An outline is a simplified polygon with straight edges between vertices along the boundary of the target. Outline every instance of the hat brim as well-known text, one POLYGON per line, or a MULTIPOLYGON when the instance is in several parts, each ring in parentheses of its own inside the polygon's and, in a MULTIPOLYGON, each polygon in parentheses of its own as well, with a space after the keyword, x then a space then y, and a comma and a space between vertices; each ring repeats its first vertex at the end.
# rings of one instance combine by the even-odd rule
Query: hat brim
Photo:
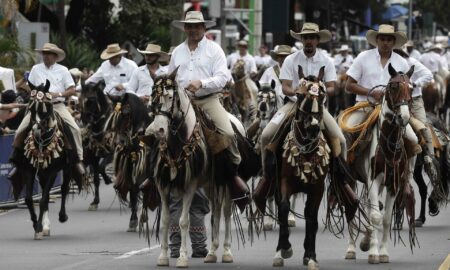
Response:
POLYGON ((400 49, 408 40, 405 33, 401 32, 387 33, 381 33, 377 31, 373 30, 368 30, 366 34, 366 38, 369 43, 375 47, 377 47, 376 40, 377 35, 386 35, 393 36, 395 39, 395 43, 393 48, 398 49, 400 49))
POLYGON ((57 48, 53 49, 36 49, 34 50, 41 53, 44 52, 48 52, 56 54, 57 56, 56 62, 60 62, 64 60, 66 55, 65 56, 65 52, 61 49, 56 49, 57 48))
POLYGON ((121 49, 120 51, 113 53, 108 53, 105 48, 105 50, 101 53, 100 59, 101 58, 103 60, 108 60, 113 57, 119 55, 121 55, 127 53, 129 52, 126 50, 121 49))
POLYGON ((141 50, 137 49, 138 52, 145 55, 147 54, 151 55, 149 54, 158 54, 160 56, 159 61, 162 61, 163 62, 168 60, 170 55, 165 52, 157 52, 141 50))
POLYGON ((332 36, 330 31, 323 29, 325 30, 319 30, 318 32, 312 31, 305 31, 297 33, 291 30, 290 29, 290 34, 293 38, 301 41, 302 39, 301 40, 302 35, 318 35, 319 37, 319 43, 325 43, 330 41, 332 36))
POLYGON ((270 53, 271 58, 276 61, 278 60, 276 58, 279 56, 287 56, 293 53, 281 52, 282 53, 277 53, 273 50, 271 50, 270 53))
POLYGON ((202 23, 204 24, 206 29, 210 28, 216 25, 216 23, 217 22, 208 20, 204 21, 196 21, 192 20, 188 21, 183 20, 181 21, 172 21, 172 25, 176 28, 181 29, 179 30, 184 30, 184 25, 187 24, 195 24, 202 23))

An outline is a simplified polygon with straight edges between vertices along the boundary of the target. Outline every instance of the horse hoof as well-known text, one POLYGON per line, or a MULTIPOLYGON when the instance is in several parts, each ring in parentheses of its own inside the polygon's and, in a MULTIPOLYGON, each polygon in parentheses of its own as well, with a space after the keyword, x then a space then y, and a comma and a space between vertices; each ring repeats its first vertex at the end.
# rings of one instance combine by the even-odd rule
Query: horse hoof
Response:
POLYGON ((286 249, 281 249, 281 256, 283 259, 287 259, 291 257, 292 257, 293 253, 292 247, 288 248, 290 249, 284 250, 286 249))
POLYGON ((127 230, 127 232, 137 232, 137 228, 135 227, 129 227, 127 230))
POLYGON ((59 218, 59 222, 62 223, 66 222, 68 220, 68 216, 66 214, 62 215, 60 213, 59 218))
POLYGON ((270 231, 273 230, 273 224, 269 223, 265 223, 263 228, 265 232, 266 231, 270 231))
POLYGON ((188 260, 186 258, 182 258, 181 255, 177 260, 176 267, 179 268, 187 268, 188 266, 188 260))
POLYGON ((378 255, 369 255, 368 259, 368 263, 371 264, 378 264, 380 263, 380 259, 378 255))
POLYGON ((157 266, 162 266, 164 267, 169 266, 169 258, 165 257, 166 258, 159 258, 157 264, 157 266))
POLYGON ((363 240, 365 239, 361 240, 360 245, 360 250, 364 252, 367 252, 369 249, 370 248, 370 244, 369 240, 363 240))
POLYGON ((403 224, 398 223, 393 225, 393 230, 399 230, 397 231, 403 230, 403 224))
POLYGON ((97 211, 98 207, 98 204, 91 204, 88 209, 88 211, 97 211))
POLYGON ((308 270, 319 270, 319 267, 317 262, 312 259, 310 259, 307 265, 308 265, 308 270))
POLYGON ((292 219, 288 220, 288 227, 296 227, 296 222, 294 217, 293 221, 292 219))
POLYGON ((346 260, 355 260, 356 258, 356 252, 354 251, 347 251, 345 257, 346 260))
POLYGON ((204 259, 204 263, 216 263, 217 261, 217 256, 214 254, 207 254, 207 255, 204 259))
POLYGON ((424 221, 423 221, 420 219, 416 219, 415 221, 415 225, 416 229, 418 227, 423 227, 424 221))
POLYGON ((389 256, 387 255, 380 255, 379 258, 379 262, 382 263, 389 263, 389 256))
POLYGON ((43 238, 43 232, 38 232, 40 233, 35 233, 34 238, 34 240, 42 240, 43 238))
POLYGON ((42 233, 44 237, 45 236, 50 236, 50 229, 43 229, 42 233))
POLYGON ((277 258, 279 257, 273 259, 273 265, 271 266, 276 267, 282 267, 284 266, 284 262, 283 258, 277 258))
POLYGON ((437 216, 440 212, 441 211, 437 208, 433 208, 429 207, 429 215, 435 217, 433 216, 437 216))
POLYGON ((222 257, 222 263, 233 263, 233 259, 232 255, 228 254, 223 254, 222 257))

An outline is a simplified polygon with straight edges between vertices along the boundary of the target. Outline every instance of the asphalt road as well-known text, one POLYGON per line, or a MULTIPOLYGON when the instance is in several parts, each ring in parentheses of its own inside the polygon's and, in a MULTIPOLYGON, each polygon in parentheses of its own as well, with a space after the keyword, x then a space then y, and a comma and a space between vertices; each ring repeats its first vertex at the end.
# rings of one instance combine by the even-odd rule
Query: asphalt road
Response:
MULTIPOLYGON (((146 240, 135 233, 126 232, 130 213, 129 209, 121 205, 116 197, 112 187, 103 185, 101 189, 101 203, 97 212, 87 211, 92 195, 70 195, 67 211, 70 219, 64 224, 58 223, 59 199, 50 205, 51 236, 39 241, 33 240, 34 233, 29 218, 28 210, 24 207, 0 213, 0 270, 13 269, 54 270, 94 270, 157 269, 156 260, 159 254, 159 246, 153 237, 148 247, 146 240)), ((323 231, 323 222, 319 221, 320 225, 316 246, 320 269, 385 269, 426 270, 437 269, 450 252, 450 208, 446 208, 436 217, 428 217, 424 227, 417 230, 420 247, 416 247, 413 254, 409 247, 391 242, 390 253, 391 264, 369 265, 367 261, 367 254, 357 251, 357 260, 351 261, 344 260, 347 240, 337 238, 327 231, 323 231)), ((191 259, 189 263, 190 269, 271 269, 279 231, 268 232, 266 236, 238 248, 235 231, 233 229, 233 242, 234 264, 204 264, 202 259, 191 259)), ((285 269, 308 269, 301 264, 303 253, 304 223, 297 219, 297 227, 291 230, 291 241, 295 253, 291 259, 285 260, 285 269)), ((297 201, 297 209, 302 209, 304 204, 301 199, 297 201)), ((175 268, 176 259, 170 259, 171 268, 175 268)), ((404 239, 408 239, 406 229, 402 233, 404 239)), ((218 257, 220 258, 222 249, 220 247, 218 257)), ((320 218, 324 217, 322 208, 320 218)))

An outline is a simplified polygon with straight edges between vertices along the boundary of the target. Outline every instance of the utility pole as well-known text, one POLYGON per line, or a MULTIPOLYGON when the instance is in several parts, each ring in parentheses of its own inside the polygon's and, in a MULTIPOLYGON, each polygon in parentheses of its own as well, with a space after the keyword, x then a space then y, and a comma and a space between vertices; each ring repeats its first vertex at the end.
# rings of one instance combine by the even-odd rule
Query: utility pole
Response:
POLYGON ((409 12, 408 29, 408 39, 411 40, 412 40, 412 4, 413 0, 409 0, 409 12))

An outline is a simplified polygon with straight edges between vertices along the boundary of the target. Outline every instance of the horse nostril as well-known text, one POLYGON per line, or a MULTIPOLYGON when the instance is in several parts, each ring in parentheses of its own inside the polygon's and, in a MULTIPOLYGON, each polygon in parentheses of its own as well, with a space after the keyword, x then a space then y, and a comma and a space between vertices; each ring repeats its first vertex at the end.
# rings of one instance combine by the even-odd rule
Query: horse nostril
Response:
POLYGON ((267 106, 265 102, 264 102, 260 104, 260 111, 266 111, 267 110, 267 106))

